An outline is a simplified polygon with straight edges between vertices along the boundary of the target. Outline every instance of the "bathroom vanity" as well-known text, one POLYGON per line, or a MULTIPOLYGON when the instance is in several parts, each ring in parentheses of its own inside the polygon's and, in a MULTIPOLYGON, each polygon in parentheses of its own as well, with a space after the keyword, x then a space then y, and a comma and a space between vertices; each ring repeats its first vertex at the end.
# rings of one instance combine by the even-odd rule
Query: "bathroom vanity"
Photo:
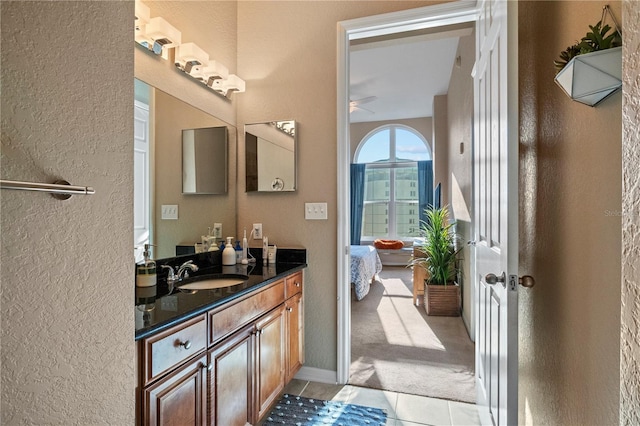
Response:
POLYGON ((136 398, 138 425, 156 425, 175 424, 231 426, 257 423, 276 400, 283 389, 301 367, 304 361, 303 270, 307 265, 305 260, 264 265, 259 262, 254 266, 238 265, 222 270, 221 266, 211 266, 206 274, 234 273, 247 276, 241 284, 209 290, 183 291, 158 284, 157 295, 152 295, 153 290, 137 289, 136 312, 137 379, 136 398))

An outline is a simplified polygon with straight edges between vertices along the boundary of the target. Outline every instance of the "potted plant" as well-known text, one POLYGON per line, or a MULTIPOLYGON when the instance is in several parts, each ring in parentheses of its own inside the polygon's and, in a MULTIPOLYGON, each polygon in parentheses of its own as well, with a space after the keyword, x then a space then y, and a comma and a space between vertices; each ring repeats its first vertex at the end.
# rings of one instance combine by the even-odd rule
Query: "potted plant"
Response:
POLYGON ((580 41, 562 51, 559 60, 554 61, 557 73, 555 81, 565 92, 572 99, 590 106, 594 106, 621 88, 621 69, 622 39, 620 30, 609 8, 605 6, 602 19, 595 25, 589 26, 590 30, 580 41), (610 14, 616 28, 611 32, 612 28, 604 23, 606 12, 610 14))
POLYGON ((461 249, 456 248, 459 237, 454 231, 454 223, 448 223, 448 206, 440 208, 429 207, 425 209, 426 220, 422 222, 421 228, 424 240, 419 248, 425 257, 414 256, 409 263, 415 267, 423 267, 426 271, 426 276, 424 284, 424 304, 427 315, 454 316, 459 316, 461 301, 459 285, 455 281, 459 273, 458 254, 461 249))

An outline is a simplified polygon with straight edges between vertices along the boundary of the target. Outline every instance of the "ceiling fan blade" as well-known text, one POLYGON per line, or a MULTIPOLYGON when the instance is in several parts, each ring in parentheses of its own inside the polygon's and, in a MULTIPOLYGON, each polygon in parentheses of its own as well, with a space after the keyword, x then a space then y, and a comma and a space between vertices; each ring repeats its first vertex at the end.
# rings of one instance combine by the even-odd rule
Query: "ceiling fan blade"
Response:
POLYGON ((355 106, 362 104, 371 102, 377 99, 377 96, 368 96, 370 97, 360 98, 362 99, 352 100, 350 101, 350 105, 355 106))
POLYGON ((371 110, 360 106, 355 105, 351 105, 353 106, 350 106, 350 113, 355 111, 358 110, 365 111, 369 113, 374 114, 375 112, 371 110))

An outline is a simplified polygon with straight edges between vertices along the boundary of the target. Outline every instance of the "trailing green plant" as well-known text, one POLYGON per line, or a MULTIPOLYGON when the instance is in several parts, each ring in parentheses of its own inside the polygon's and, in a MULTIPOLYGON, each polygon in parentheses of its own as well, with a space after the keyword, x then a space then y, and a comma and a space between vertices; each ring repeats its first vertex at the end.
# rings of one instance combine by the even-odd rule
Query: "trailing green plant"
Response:
POLYGON ((556 73, 560 72, 574 57, 579 55, 621 46, 622 44, 622 39, 621 35, 617 29, 608 34, 612 27, 606 24, 602 27, 602 20, 596 24, 588 27, 592 30, 585 35, 580 41, 562 51, 559 56, 560 60, 553 61, 556 68, 556 73))
POLYGON ((425 268, 428 272, 429 277, 427 278, 426 283, 432 285, 446 285, 453 282, 456 278, 458 271, 457 255, 461 249, 456 249, 456 244, 459 239, 458 235, 454 232, 454 224, 448 222, 448 206, 437 208, 430 207, 425 210, 426 216, 426 220, 421 222, 421 229, 424 239, 424 241, 420 247, 421 251, 425 254, 425 257, 416 257, 411 260, 410 264, 425 268))

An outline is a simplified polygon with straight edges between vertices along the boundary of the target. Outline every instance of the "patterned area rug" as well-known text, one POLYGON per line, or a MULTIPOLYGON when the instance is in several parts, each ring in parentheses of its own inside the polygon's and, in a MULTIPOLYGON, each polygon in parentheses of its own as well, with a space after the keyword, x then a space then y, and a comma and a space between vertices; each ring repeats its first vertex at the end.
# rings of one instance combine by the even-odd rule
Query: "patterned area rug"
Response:
POLYGON ((358 426, 362 425, 373 426, 385 426, 387 414, 381 409, 339 402, 311 399, 299 396, 284 394, 264 421, 263 426, 287 425, 304 426, 324 425, 347 426, 358 426))

